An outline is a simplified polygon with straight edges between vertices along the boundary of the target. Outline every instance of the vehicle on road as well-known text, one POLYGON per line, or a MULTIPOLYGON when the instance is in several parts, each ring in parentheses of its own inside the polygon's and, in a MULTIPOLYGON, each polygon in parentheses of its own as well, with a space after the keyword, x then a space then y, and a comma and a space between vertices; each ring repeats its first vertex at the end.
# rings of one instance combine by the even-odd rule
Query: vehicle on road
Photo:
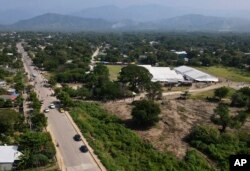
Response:
POLYGON ((80 151, 84 153, 85 153, 89 151, 86 145, 82 145, 80 148, 80 151))
POLYGON ((36 77, 37 75, 38 74, 32 73, 32 77, 36 77))
POLYGON ((78 134, 77 134, 73 137, 75 141, 81 141, 81 136, 78 134))
POLYGON ((47 113, 49 112, 49 109, 44 109, 44 112, 47 113))
POLYGON ((65 112, 63 108, 60 108, 59 111, 60 113, 64 113, 65 112))
POLYGON ((53 103, 49 105, 50 110, 51 109, 55 109, 55 105, 53 103))

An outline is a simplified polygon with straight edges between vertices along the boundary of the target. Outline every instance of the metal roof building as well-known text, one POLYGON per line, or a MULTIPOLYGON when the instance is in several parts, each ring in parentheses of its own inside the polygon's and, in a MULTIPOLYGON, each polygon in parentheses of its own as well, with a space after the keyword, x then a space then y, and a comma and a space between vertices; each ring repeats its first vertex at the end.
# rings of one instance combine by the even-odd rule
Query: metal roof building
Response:
POLYGON ((152 74, 153 78, 152 77, 152 82, 160 82, 173 83, 177 83, 183 81, 184 81, 184 79, 182 75, 181 74, 177 74, 174 70, 172 70, 168 67, 153 67, 150 65, 140 65, 140 66, 145 68, 152 74))
POLYGON ((13 164, 15 160, 19 160, 19 159, 22 154, 23 153, 21 153, 17 150, 18 148, 18 146, 0 146, 0 170, 11 170, 12 168, 12 164, 13 164))
POLYGON ((219 80, 218 78, 201 71, 191 67, 185 66, 179 66, 181 67, 177 67, 173 69, 178 73, 182 75, 188 80, 200 82, 218 82, 219 80))

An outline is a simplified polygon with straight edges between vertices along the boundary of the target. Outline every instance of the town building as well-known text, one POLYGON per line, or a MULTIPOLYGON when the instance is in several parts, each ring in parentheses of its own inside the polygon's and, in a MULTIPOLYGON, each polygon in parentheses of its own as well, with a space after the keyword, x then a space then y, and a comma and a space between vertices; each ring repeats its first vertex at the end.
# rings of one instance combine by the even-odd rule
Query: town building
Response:
POLYGON ((185 66, 182 66, 178 67, 174 68, 174 69, 177 73, 182 75, 185 79, 186 80, 192 81, 195 82, 218 82, 219 80, 218 78, 206 73, 191 67, 185 66))
POLYGON ((173 70, 172 70, 168 67, 154 67, 150 65, 139 65, 145 68, 152 74, 153 78, 152 77, 152 82, 158 82, 170 84, 173 84, 184 81, 184 79, 182 75, 177 73, 173 70))
POLYGON ((14 161, 19 160, 20 160, 20 156, 23 154, 17 150, 18 148, 18 146, 0 146, 0 170, 12 170, 13 165, 14 161))

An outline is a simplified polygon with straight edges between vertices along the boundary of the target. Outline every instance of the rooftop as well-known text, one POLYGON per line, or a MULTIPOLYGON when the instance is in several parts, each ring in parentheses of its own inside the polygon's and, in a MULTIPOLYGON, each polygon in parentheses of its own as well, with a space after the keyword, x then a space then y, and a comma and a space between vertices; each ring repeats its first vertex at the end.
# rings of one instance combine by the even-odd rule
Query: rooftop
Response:
POLYGON ((206 73, 191 67, 185 66, 182 66, 174 68, 174 70, 181 74, 189 77, 197 81, 210 81, 217 82, 219 81, 218 78, 215 77, 206 73))
POLYGON ((0 146, 0 163, 12 163, 16 160, 19 160, 19 157, 23 154, 17 150, 18 148, 18 146, 0 146))
POLYGON ((147 69, 148 69, 148 71, 152 74, 153 78, 152 77, 152 82, 158 82, 156 81, 165 82, 177 82, 182 81, 184 80, 182 75, 181 74, 177 74, 174 70, 172 70, 168 67, 153 67, 150 65, 139 65, 141 66, 147 69))

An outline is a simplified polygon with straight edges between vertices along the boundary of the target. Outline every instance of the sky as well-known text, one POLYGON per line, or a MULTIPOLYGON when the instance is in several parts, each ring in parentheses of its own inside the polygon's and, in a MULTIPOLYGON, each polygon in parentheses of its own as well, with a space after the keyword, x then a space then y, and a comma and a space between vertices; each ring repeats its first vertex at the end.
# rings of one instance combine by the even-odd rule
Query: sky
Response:
POLYGON ((244 10, 250 10, 250 0, 0 0, 0 5, 1 3, 0 10, 2 11, 11 9, 26 10, 37 10, 53 12, 71 12, 84 9, 85 8, 101 6, 106 5, 115 5, 120 7, 124 7, 132 5, 136 5, 155 4, 173 7, 178 7, 192 9, 220 10, 233 10, 237 11, 244 10))
MULTIPOLYGON (((250 0, 0 0, 0 24, 11 24, 24 19, 28 19, 33 17, 47 13, 57 13, 61 14, 72 15, 83 10, 87 8, 94 7, 107 6, 113 5, 121 8, 125 8, 129 6, 154 5, 159 5, 162 7, 167 7, 167 9, 184 12, 186 14, 200 14, 210 16, 229 17, 246 18, 250 19, 250 0)), ((151 12, 154 14, 156 12, 151 12)), ((179 14, 177 11, 177 15, 179 14)))

